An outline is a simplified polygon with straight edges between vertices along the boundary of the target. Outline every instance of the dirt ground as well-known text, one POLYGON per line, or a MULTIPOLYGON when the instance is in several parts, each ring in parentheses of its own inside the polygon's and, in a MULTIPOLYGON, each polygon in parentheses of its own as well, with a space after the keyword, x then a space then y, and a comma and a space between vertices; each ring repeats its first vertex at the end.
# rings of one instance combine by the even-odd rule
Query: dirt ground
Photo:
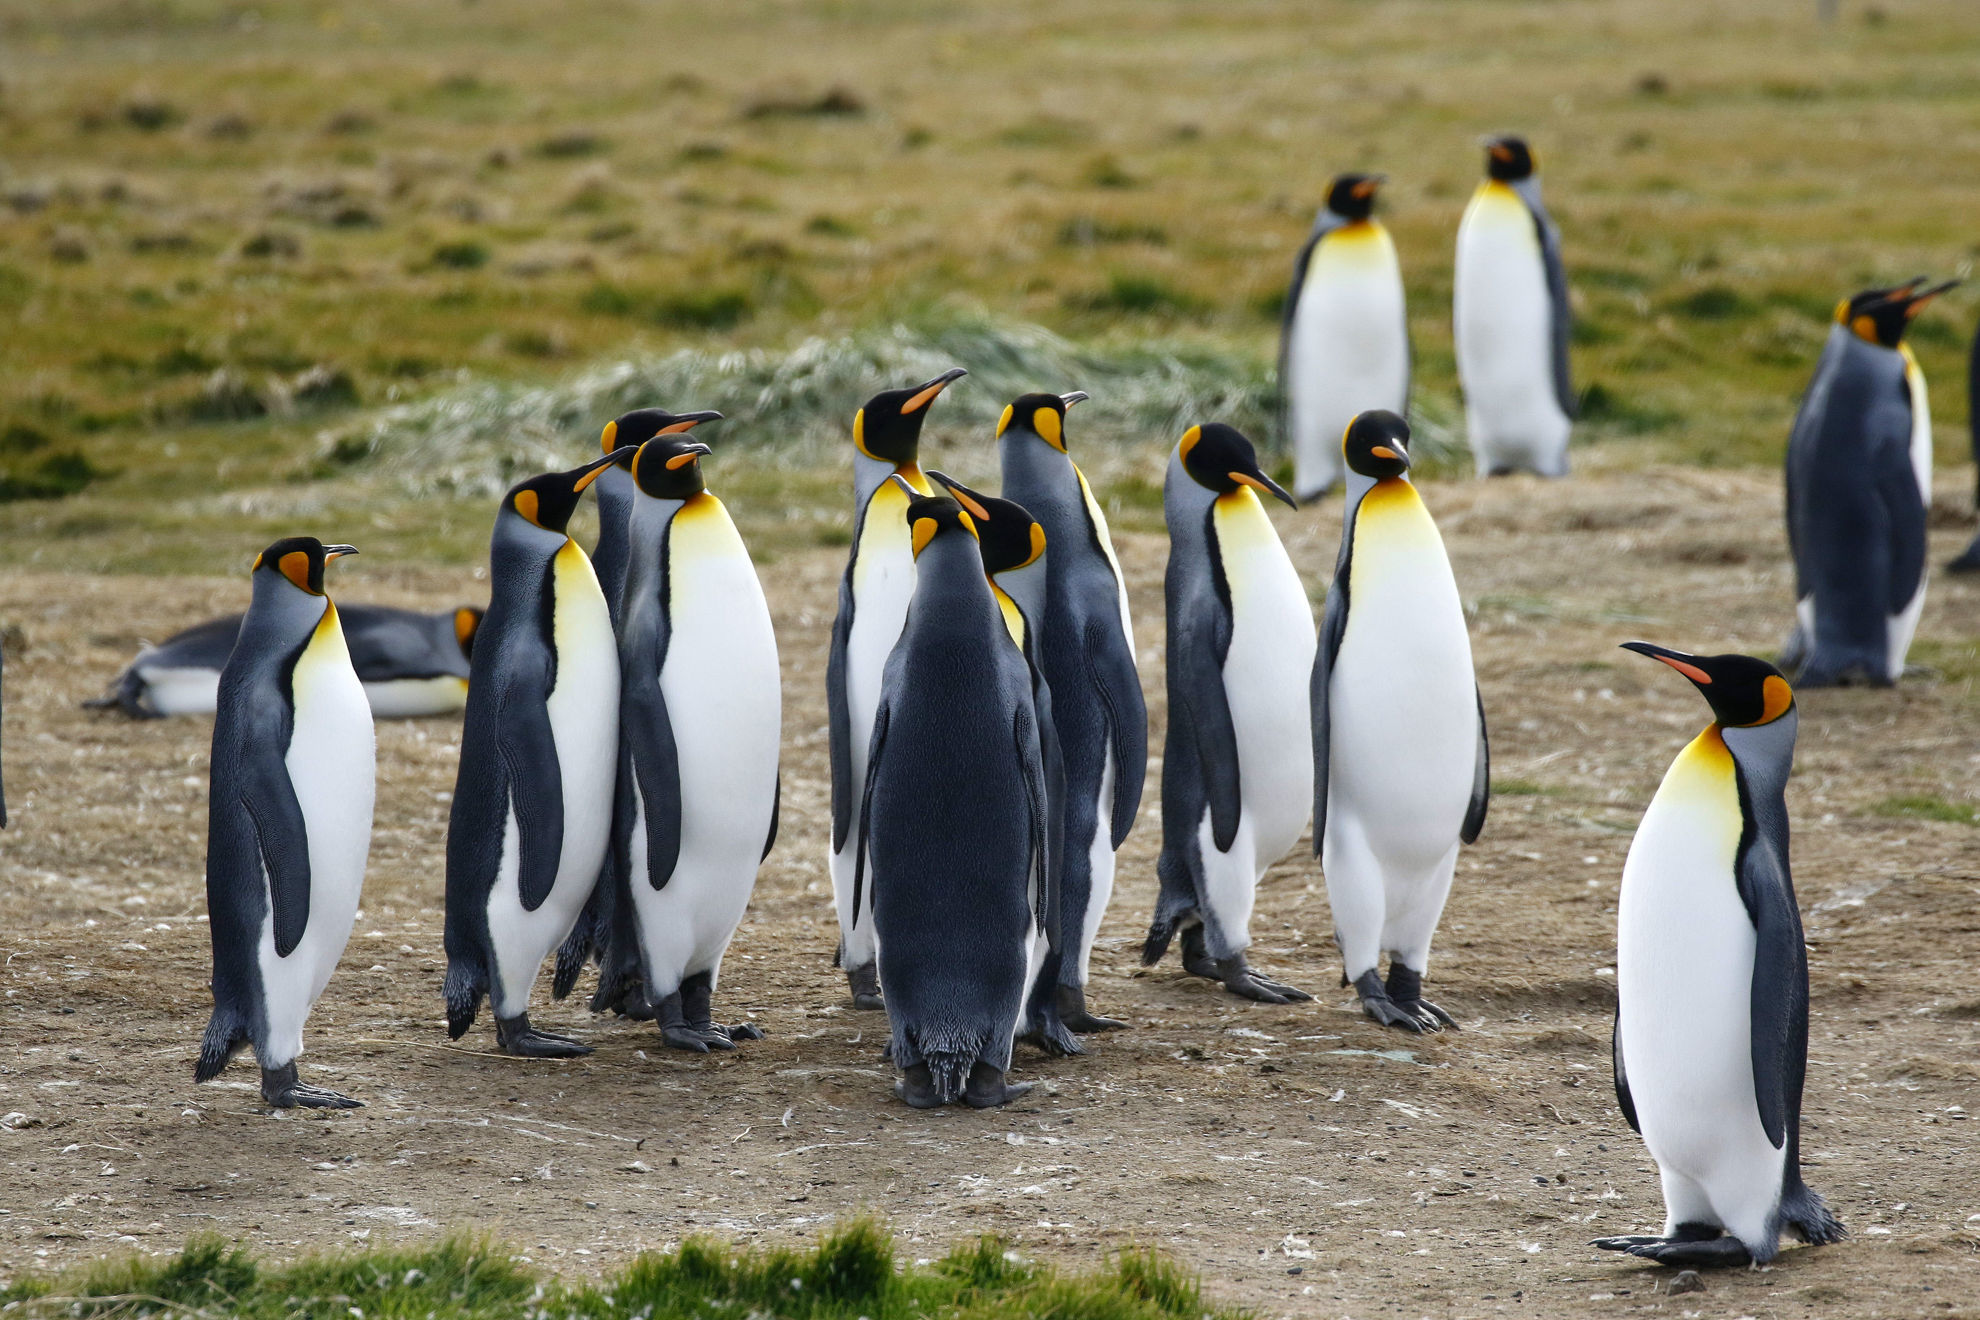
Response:
MULTIPOLYGON (((1917 651, 1939 670, 1897 690, 1806 694, 1791 805, 1814 999, 1803 1147, 1809 1177, 1854 1233, 1846 1245, 1786 1252, 1771 1269, 1709 1275, 1706 1292, 1667 1296, 1672 1272, 1592 1251, 1590 1237, 1656 1226, 1662 1210, 1652 1163, 1616 1109, 1608 1060, 1617 882, 1632 829, 1665 766, 1707 711, 1676 675, 1614 649, 1637 635, 1703 651, 1777 647, 1790 596, 1775 476, 1662 469, 1549 484, 1520 479, 1429 487, 1468 603, 1501 788, 1481 842, 1465 853, 1430 974, 1430 991, 1464 1030, 1421 1040, 1378 1030, 1340 989, 1323 882, 1304 848, 1272 870, 1260 892, 1254 961, 1320 997, 1308 1006, 1260 1007, 1134 957, 1155 892, 1156 766, 1095 960, 1094 1005, 1133 1024, 1058 1062, 1022 1050, 1016 1072, 1044 1085, 1006 1112, 910 1112, 889 1096, 881 1017, 852 1012, 831 962, 823 673, 840 549, 785 556, 767 573, 787 677, 783 831, 727 963, 719 1004, 769 1032, 733 1055, 695 1059, 657 1048, 654 1030, 540 1002, 537 1021, 593 1039, 597 1054, 568 1064, 498 1058, 486 1028, 451 1048, 440 1025, 442 847, 459 727, 446 719, 380 725, 377 824, 364 910, 342 966, 310 1024, 304 1075, 368 1101, 348 1114, 269 1114, 246 1061, 199 1089, 190 1070, 208 1005, 201 869, 209 722, 135 724, 81 710, 137 646, 242 598, 240 581, 16 574, 0 580, 0 621, 9 627, 5 758, 13 826, 0 837, 5 962, 0 1159, 10 1171, 0 1222, 7 1271, 60 1267, 123 1248, 170 1251, 196 1230, 238 1237, 273 1255, 467 1230, 496 1233, 541 1266, 582 1273, 701 1231, 739 1242, 796 1240, 857 1209, 887 1215, 909 1253, 933 1256, 961 1236, 1001 1232, 1029 1253, 1079 1263, 1126 1243, 1159 1243, 1205 1274, 1213 1296, 1276 1316, 1980 1316, 1980 994, 1969 978, 1980 936, 1980 830, 1970 823, 1879 814, 1903 796, 1974 806, 1980 584, 1935 578, 1917 651)), ((1159 537, 1123 537, 1158 759, 1163 710, 1159 537)), ((365 561, 336 568, 346 598, 449 606, 481 590, 469 576, 365 561)), ((1277 518, 1316 598, 1323 592, 1338 534, 1338 504, 1277 518)), ((1946 495, 1932 552, 1942 562, 1971 535, 1946 495)))

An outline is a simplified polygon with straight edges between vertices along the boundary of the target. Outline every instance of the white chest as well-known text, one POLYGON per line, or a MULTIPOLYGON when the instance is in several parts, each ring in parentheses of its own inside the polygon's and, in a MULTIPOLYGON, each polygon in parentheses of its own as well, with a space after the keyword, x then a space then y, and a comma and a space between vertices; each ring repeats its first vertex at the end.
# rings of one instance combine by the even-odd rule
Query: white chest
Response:
POLYGON ((617 647, 606 602, 589 560, 574 542, 567 541, 552 561, 555 578, 554 636, 557 650, 557 674, 546 704, 561 771, 565 835, 558 882, 588 883, 592 876, 581 874, 609 831, 613 783, 616 771, 619 683, 617 647))
MULTIPOLYGON (((1311 812, 1310 676, 1316 648, 1316 630, 1304 587, 1261 504, 1249 488, 1218 499, 1213 516, 1217 542, 1231 598, 1232 634, 1222 673, 1236 737, 1244 813, 1254 816, 1261 855, 1271 855, 1288 829, 1295 838, 1311 812)), ((1286 838, 1276 852, 1291 845, 1286 838)))
POLYGON ((1355 413, 1374 407, 1401 410, 1407 385, 1408 359, 1403 286, 1393 243, 1383 228, 1366 223, 1338 230, 1322 239, 1312 256, 1295 311, 1290 347, 1295 408, 1317 411, 1328 402, 1328 416, 1342 415, 1342 425, 1331 438, 1337 445, 1338 432, 1355 413))
POLYGON ((914 592, 915 568, 910 532, 905 517, 907 498, 891 481, 878 488, 867 505, 856 550, 852 582, 854 613, 847 644, 846 682, 856 785, 862 780, 872 725, 879 700, 883 668, 901 633, 914 592))
POLYGON ((1458 236, 1454 282, 1454 307, 1458 354, 1468 404, 1483 390, 1486 399, 1527 394, 1552 398, 1552 305, 1542 250, 1533 217, 1517 194, 1503 185, 1489 183, 1478 191, 1466 212, 1458 236))

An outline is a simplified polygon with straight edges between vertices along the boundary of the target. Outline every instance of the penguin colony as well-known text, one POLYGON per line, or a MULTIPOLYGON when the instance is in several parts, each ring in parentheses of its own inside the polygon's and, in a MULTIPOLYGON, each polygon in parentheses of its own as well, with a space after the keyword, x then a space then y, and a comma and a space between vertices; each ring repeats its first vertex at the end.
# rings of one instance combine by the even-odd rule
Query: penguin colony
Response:
MULTIPOLYGON (((293 537, 255 560, 251 609, 144 652, 104 703, 151 715, 209 700, 216 710, 208 874, 215 1005, 195 1074, 203 1082, 252 1047, 270 1106, 349 1107, 359 1101, 299 1081, 303 1025, 351 933, 372 819, 372 713, 406 713, 410 698, 380 702, 384 684, 471 678, 447 851, 445 1008, 457 1038, 489 1000, 500 1051, 567 1058, 591 1047, 530 1025, 529 996, 553 950, 560 998, 590 960, 601 966, 593 1009, 653 1020, 668 1047, 728 1051, 761 1032, 713 1020, 722 958, 777 834, 781 721, 777 640, 749 552, 701 469, 713 449, 689 433, 720 414, 641 409, 606 424, 600 457, 514 486, 496 513, 486 616, 343 616, 325 594, 325 566, 355 548, 293 537), (565 531, 587 487, 598 492, 602 526, 591 557, 565 531)), ((1490 795, 1489 738, 1458 587, 1433 516, 1410 477, 1409 356, 1395 248, 1372 214, 1381 176, 1342 175, 1298 257, 1280 363, 1296 494, 1268 476, 1249 437, 1219 422, 1189 426, 1172 449, 1165 482, 1168 723, 1160 789, 1160 890, 1141 955, 1154 965, 1178 942, 1183 970, 1267 1004, 1312 998, 1247 961, 1257 883, 1308 831, 1326 881, 1344 973, 1369 1018, 1402 1031, 1456 1030, 1455 1016, 1423 995, 1430 950, 1462 846, 1480 837, 1490 795), (1296 504, 1344 483, 1342 539, 1320 626, 1261 497, 1296 504)), ((1001 497, 919 466, 920 431, 958 369, 872 397, 853 417, 854 532, 829 647, 830 861, 842 967, 854 1007, 887 1012, 896 1094, 911 1107, 1003 1105, 1030 1087, 1009 1077, 1015 1041, 1079 1055, 1082 1037, 1125 1026, 1087 1004, 1092 946, 1141 797, 1148 739, 1127 592, 1102 508, 1071 454, 1067 416, 1084 392, 1024 394, 997 422, 1001 497)), ((1627 854, 1619 906, 1614 1078, 1620 1109, 1659 1163, 1667 1214, 1662 1232, 1595 1243, 1676 1266, 1766 1263, 1786 1233, 1818 1245, 1845 1234, 1799 1169, 1809 990, 1783 801, 1797 734, 1794 686, 1897 681, 1922 600, 1931 439, 1922 378, 1901 337, 1937 287, 1921 279, 1845 299, 1789 440, 1788 518, 1797 576, 1796 626, 1778 668, 1760 659, 1626 643, 1695 684, 1713 718, 1672 763, 1627 854)), ((1496 137, 1459 234, 1454 322, 1471 439, 1480 473, 1564 474, 1573 409, 1561 249, 1525 142, 1496 137)))

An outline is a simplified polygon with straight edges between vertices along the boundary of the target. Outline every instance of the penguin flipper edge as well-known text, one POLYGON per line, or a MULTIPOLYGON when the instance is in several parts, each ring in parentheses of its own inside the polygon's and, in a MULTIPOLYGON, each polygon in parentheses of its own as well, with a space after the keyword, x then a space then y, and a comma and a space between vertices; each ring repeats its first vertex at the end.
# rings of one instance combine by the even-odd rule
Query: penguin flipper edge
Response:
POLYGON ((678 865, 681 840, 681 788, 678 750, 672 734, 670 717, 657 683, 639 683, 628 688, 622 706, 625 727, 622 735, 636 751, 629 757, 635 785, 644 814, 647 848, 647 880, 655 890, 664 889, 678 865))
POLYGON ((1121 632, 1098 622, 1088 628, 1086 651, 1092 680, 1105 705, 1115 766, 1111 813, 1111 842, 1116 851, 1122 846, 1135 821, 1144 787, 1148 757, 1146 709, 1131 644, 1121 632))
POLYGON ((298 946, 306 930, 310 911, 311 878, 307 824, 284 762, 271 752, 258 756, 251 754, 242 768, 240 799, 252 825, 268 885, 276 955, 286 957, 298 946))
POLYGON ((847 690, 847 657, 854 607, 850 564, 840 587, 838 611, 831 636, 827 670, 828 733, 832 821, 831 845, 835 852, 842 848, 859 809, 855 795, 865 788, 852 783, 851 720, 847 690))
POLYGON ((1784 1143, 1793 1115, 1790 1096, 1801 1089, 1807 1008, 1803 936, 1790 885, 1773 848, 1749 847, 1739 861, 1739 885, 1755 924, 1756 940, 1750 1000, 1750 1045, 1756 1107, 1767 1138, 1777 1149, 1784 1143))
POLYGON ((1471 795, 1460 833, 1460 840, 1467 845, 1475 842, 1481 833, 1488 812, 1490 795, 1490 762, 1487 726, 1482 704, 1482 694, 1478 694, 1475 689, 1478 719, 1478 743, 1471 795))
POLYGON ((1348 609, 1348 558, 1344 556, 1327 599, 1310 690, 1310 701, 1314 756, 1314 808, 1312 828, 1312 855, 1321 856, 1327 821, 1331 756, 1330 712, 1331 668, 1337 657, 1345 632, 1348 609))
POLYGON ((547 706, 542 700, 503 700, 497 722, 497 747, 510 788, 510 803, 516 819, 519 843, 518 892, 524 911, 535 911, 547 898, 556 881, 562 853, 563 833, 561 768, 547 706), (529 792, 517 791, 518 785, 529 785, 529 792))
MULTIPOLYGON (((863 841, 870 838, 871 812, 873 789, 877 780, 890 718, 890 706, 883 700, 876 712, 867 770, 858 811, 859 838, 863 841)), ((871 882, 867 875, 869 846, 857 846, 855 850, 855 866, 851 909, 856 923, 860 914, 871 909, 873 900, 862 892, 871 882)))
POLYGON ((1177 622, 1170 639, 1170 680, 1186 703, 1201 768, 1204 796, 1210 810, 1213 841, 1218 850, 1227 852, 1235 838, 1242 810, 1241 784, 1234 723, 1223 681, 1222 658, 1228 651, 1230 620, 1227 607, 1215 600, 1205 609, 1184 609, 1174 612, 1177 622))

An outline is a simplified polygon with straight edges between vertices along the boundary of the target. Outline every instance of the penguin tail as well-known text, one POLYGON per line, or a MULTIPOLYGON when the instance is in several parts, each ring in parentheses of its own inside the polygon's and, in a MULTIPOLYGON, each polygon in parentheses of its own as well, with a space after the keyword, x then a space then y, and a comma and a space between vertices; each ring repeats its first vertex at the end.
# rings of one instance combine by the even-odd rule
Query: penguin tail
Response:
POLYGON ((458 1039, 464 1035, 475 1020, 481 1001, 487 990, 487 980, 484 972, 459 960, 450 960, 442 988, 447 1010, 449 1038, 458 1039))
POLYGON ((553 999, 562 1000, 571 993, 587 963, 598 957, 600 952, 597 936, 598 926, 594 912, 588 905, 569 935, 557 951, 552 987, 553 999))
POLYGON ((1164 957, 1176 932, 1177 924, 1173 917, 1168 917, 1158 914, 1150 927, 1141 951, 1141 965, 1154 966, 1164 957))
POLYGON ((216 1006, 205 1032, 195 1068, 195 1083, 204 1083, 218 1076, 236 1054, 251 1043, 249 1024, 245 1016, 227 1008, 216 1006))
POLYGON ((1824 1245, 1841 1241, 1848 1236, 1847 1230, 1829 1209, 1818 1194, 1797 1179, 1794 1185, 1783 1197, 1779 1213, 1782 1228, 1809 1245, 1824 1245))
POLYGON ((924 1053, 923 1061, 930 1070, 932 1083, 943 1104, 951 1103, 961 1098, 965 1092, 968 1079, 979 1056, 974 1050, 942 1050, 924 1053))

